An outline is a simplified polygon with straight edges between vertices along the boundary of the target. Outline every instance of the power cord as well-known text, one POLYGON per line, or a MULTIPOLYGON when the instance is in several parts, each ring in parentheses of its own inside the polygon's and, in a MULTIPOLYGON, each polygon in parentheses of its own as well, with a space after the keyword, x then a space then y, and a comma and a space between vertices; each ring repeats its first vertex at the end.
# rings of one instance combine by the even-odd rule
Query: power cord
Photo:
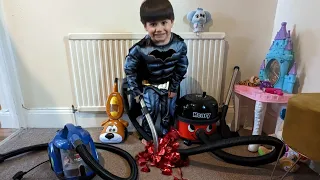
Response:
POLYGON ((49 160, 47 160, 37 165, 25 172, 21 171, 17 172, 13 177, 12 179, 15 180, 21 180, 25 174, 26 174, 37 167, 47 162, 49 162, 49 160))

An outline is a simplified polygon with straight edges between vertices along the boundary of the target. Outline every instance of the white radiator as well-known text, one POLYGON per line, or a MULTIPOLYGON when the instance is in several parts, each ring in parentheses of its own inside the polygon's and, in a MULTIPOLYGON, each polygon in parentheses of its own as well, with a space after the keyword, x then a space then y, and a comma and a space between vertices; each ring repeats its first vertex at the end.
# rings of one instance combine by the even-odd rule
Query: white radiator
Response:
MULTIPOLYGON (((69 35, 69 44, 68 55, 71 62, 71 66, 70 70, 72 75, 73 91, 75 101, 74 104, 78 111, 105 111, 105 105, 108 94, 112 92, 113 85, 115 77, 119 78, 119 92, 121 86, 122 80, 125 76, 123 65, 128 51, 131 46, 145 36, 145 34, 115 33, 103 33, 85 34, 73 33, 69 35)), ((201 93, 205 91, 210 95, 216 98, 220 102, 220 95, 221 91, 223 67, 224 67, 225 33, 207 32, 199 35, 192 33, 179 33, 180 36, 185 39, 188 49, 189 67, 185 78, 181 84, 181 96, 190 93, 201 93)))

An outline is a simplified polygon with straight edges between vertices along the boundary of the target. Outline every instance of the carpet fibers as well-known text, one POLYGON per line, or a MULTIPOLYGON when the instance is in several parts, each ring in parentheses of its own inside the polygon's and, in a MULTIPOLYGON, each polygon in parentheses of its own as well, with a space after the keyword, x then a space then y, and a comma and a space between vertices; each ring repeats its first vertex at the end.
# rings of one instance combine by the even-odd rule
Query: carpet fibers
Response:
MULTIPOLYGON (((229 164, 221 161, 209 153, 204 153, 190 157, 190 166, 182 168, 183 178, 190 180, 204 180, 208 179, 223 180, 270 180, 270 176, 273 168, 272 164, 265 165, 260 167, 250 168, 252 167, 245 167, 229 164)), ((0 147, 0 153, 8 152, 19 148, 36 144, 45 143, 49 142, 54 136, 57 129, 23 129, 21 132, 1 146, 0 147)), ((25 171, 42 162, 48 160, 48 155, 46 151, 34 152, 10 159, 0 164, 0 180, 10 180, 14 174, 19 171, 25 171)), ((100 162, 108 170, 118 176, 123 177, 128 177, 130 170, 126 161, 117 155, 111 153, 98 150, 99 154, 100 162)), ((45 163, 31 171, 23 177, 26 179, 57 179, 54 173, 49 166, 49 163, 45 163)), ((318 174, 314 172, 305 165, 301 164, 298 172, 289 174, 285 179, 288 180, 316 180, 320 179, 318 174)), ((114 145, 128 151, 133 157, 139 152, 144 150, 144 146, 134 135, 130 135, 124 143, 114 145)), ((151 167, 151 172, 147 173, 139 172, 139 179, 146 180, 162 180, 169 179, 173 180, 173 176, 168 176, 162 175, 159 169, 151 167)), ((226 151, 236 154, 246 156, 255 156, 257 155, 247 151, 247 146, 240 146, 226 149, 226 151)), ((99 142, 98 139, 101 128, 87 128, 95 142, 99 142)), ((280 176, 284 174, 284 171, 277 167, 275 174, 276 176, 280 176)), ((178 176, 178 169, 174 169, 173 175, 178 176)), ((181 148, 188 148, 185 146, 181 143, 181 148)), ((95 180, 101 179, 100 177, 96 176, 95 180)))

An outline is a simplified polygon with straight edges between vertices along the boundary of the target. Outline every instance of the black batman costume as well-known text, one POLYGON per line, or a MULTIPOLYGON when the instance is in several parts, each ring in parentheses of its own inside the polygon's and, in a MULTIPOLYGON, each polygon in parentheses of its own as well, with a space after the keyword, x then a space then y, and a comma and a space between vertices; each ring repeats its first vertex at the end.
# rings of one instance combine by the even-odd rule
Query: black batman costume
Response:
MULTIPOLYGON (((166 135, 166 130, 172 122, 176 98, 176 96, 173 98, 168 100, 168 92, 172 92, 177 93, 179 89, 179 86, 183 78, 187 71, 188 66, 187 47, 183 39, 179 35, 172 33, 170 41, 168 44, 159 46, 154 44, 148 35, 143 38, 129 49, 129 53, 126 58, 124 68, 128 85, 133 97, 143 96, 147 107, 154 122, 159 121, 158 111, 161 111, 161 118, 160 116, 161 126, 165 129, 161 133, 166 135)), ((146 119, 144 118, 142 122, 142 126, 147 133, 151 136, 151 132, 146 119)))

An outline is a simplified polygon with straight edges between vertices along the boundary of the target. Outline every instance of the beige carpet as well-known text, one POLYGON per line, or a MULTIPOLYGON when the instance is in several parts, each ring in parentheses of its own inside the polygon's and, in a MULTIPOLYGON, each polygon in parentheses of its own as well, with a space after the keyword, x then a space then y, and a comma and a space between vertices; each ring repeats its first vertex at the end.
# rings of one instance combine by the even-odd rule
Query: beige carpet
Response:
MULTIPOLYGON (((269 180, 273 168, 272 164, 267 165, 257 168, 244 167, 225 163, 217 159, 209 153, 204 153, 190 157, 191 163, 189 167, 182 168, 183 176, 189 180, 204 180, 208 179, 221 180, 269 180)), ((7 152, 18 148, 36 144, 49 142, 56 132, 56 129, 27 129, 20 132, 20 133, 4 144, 0 148, 0 153, 7 152)), ((0 164, 0 180, 9 180, 18 171, 25 171, 34 166, 48 159, 47 151, 31 153, 5 161, 4 163, 0 164)), ((126 163, 122 158, 114 154, 98 150, 99 152, 100 160, 106 169, 115 174, 122 177, 127 177, 130 172, 126 163)), ((23 177, 26 179, 57 179, 51 170, 48 162, 30 172, 23 177)), ((301 167, 297 173, 289 174, 286 180, 313 180, 320 179, 319 175, 315 173, 305 165, 301 165, 301 167)), ((134 135, 130 135, 125 142, 126 143, 115 145, 129 152, 133 156, 144 149, 144 145, 140 143, 138 139, 134 135)), ((139 179, 144 180, 156 180, 169 179, 173 180, 173 176, 167 176, 161 175, 160 169, 151 168, 151 172, 147 173, 139 172, 139 179)), ((234 154, 241 154, 247 156, 251 156, 255 155, 247 151, 245 146, 227 149, 234 154)), ((95 142, 98 142, 98 138, 101 128, 90 128, 89 131, 95 142)), ((284 171, 278 168, 277 169, 275 175, 278 176, 283 175, 284 171)), ((179 174, 175 168, 174 175, 179 174)), ((102 179, 97 176, 93 179, 102 179)))

